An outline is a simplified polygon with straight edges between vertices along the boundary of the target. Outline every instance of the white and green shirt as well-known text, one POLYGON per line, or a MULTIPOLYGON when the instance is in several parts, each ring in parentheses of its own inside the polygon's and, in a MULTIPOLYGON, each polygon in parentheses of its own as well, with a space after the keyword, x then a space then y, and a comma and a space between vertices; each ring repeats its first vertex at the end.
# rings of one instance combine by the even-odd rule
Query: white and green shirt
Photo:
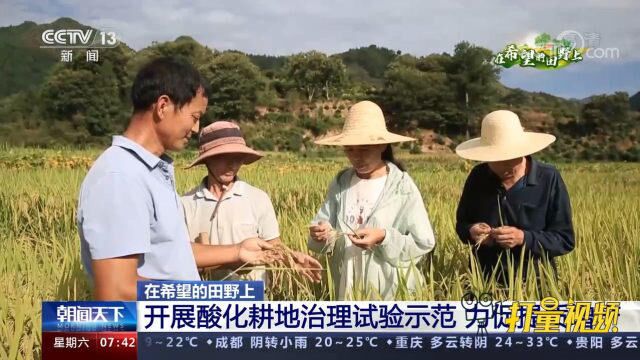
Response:
MULTIPOLYGON (((387 163, 389 171, 382 190, 373 208, 366 218, 362 227, 386 229, 386 236, 380 245, 371 250, 362 252, 362 279, 354 278, 344 266, 344 261, 349 258, 350 240, 345 236, 338 236, 335 242, 330 247, 309 237, 308 246, 312 251, 330 254, 330 269, 337 292, 336 296, 340 300, 347 300, 351 298, 352 291, 361 285, 376 292, 370 295, 370 299, 394 300, 401 276, 408 290, 413 291, 425 285, 424 277, 416 266, 423 256, 435 248, 435 238, 421 194, 410 176, 392 163, 387 163)), ((350 191, 353 177, 355 172, 351 167, 340 172, 330 185, 326 199, 312 222, 327 221, 337 232, 350 233, 344 222, 349 220, 351 206, 350 191)), ((374 192, 370 197, 377 197, 374 192)))

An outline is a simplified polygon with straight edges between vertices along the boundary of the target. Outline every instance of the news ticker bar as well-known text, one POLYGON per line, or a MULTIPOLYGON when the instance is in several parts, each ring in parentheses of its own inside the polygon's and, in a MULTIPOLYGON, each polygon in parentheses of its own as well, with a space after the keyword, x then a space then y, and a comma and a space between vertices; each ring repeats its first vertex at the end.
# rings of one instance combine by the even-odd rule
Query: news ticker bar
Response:
POLYGON ((491 333, 572 333, 640 332, 640 302, 557 302, 550 308, 545 305, 546 299, 540 302, 496 302, 484 305, 480 304, 472 305, 444 301, 406 302, 364 301, 353 302, 341 301, 322 301, 316 302, 298 301, 224 302, 156 302, 138 301, 138 332, 144 332, 289 332, 293 331, 316 332, 397 332, 405 331, 419 333, 474 333, 478 331, 487 331, 491 333))
POLYGON ((292 333, 265 334, 231 333, 220 334, 186 333, 137 333, 133 332, 61 333, 43 333, 43 359, 61 360, 90 359, 94 360, 121 359, 150 359, 159 360, 185 357, 191 360, 210 359, 219 356, 230 356, 236 359, 298 359, 302 356, 317 356, 337 358, 353 356, 366 357, 370 360, 386 358, 391 354, 402 356, 403 360, 417 358, 424 359, 424 355, 446 355, 449 360, 459 356, 480 355, 503 355, 512 356, 532 353, 539 357, 549 356, 558 357, 593 354, 612 355, 617 359, 637 359, 640 354, 639 345, 640 333, 613 333, 593 335, 575 334, 477 334, 457 333, 445 334, 385 333, 338 333, 316 334, 292 333))
POLYGON ((42 332, 117 332, 121 331, 160 332, 286 332, 294 331, 317 332, 394 332, 405 331, 421 333, 447 333, 484 331, 502 333, 561 333, 568 332, 591 333, 640 332, 640 302, 588 302, 589 307, 567 307, 562 310, 547 310, 539 304, 531 306, 516 302, 494 304, 487 306, 464 307, 454 302, 394 302, 362 301, 358 302, 252 301, 194 301, 80 302, 42 302, 42 332))
POLYGON ((338 333, 316 334, 293 333, 261 334, 234 333, 224 334, 183 333, 179 334, 156 333, 139 333, 139 359, 168 359, 184 356, 192 360, 215 358, 217 356, 232 356, 240 359, 297 358, 317 355, 321 356, 331 354, 331 358, 365 357, 370 360, 388 358, 389 354, 397 354, 404 359, 421 358, 433 354, 462 355, 521 354, 535 351, 536 356, 553 355, 572 355, 590 353, 608 353, 620 359, 628 355, 639 356, 638 343, 640 333, 587 335, 577 334, 498 334, 472 335, 464 333, 439 334, 391 333, 338 333))
POLYGON ((359 301, 264 301, 264 283, 258 282, 139 281, 137 302, 42 302, 43 359, 94 359, 173 358, 193 353, 195 360, 216 353, 234 352, 241 359, 244 355, 273 357, 303 352, 320 356, 328 351, 348 354, 355 352, 373 359, 380 357, 380 351, 405 351, 409 354, 423 354, 427 352, 450 352, 459 355, 471 350, 480 350, 492 353, 518 352, 528 350, 569 354, 573 353, 611 351, 622 354, 632 351, 637 357, 638 335, 640 331, 640 302, 616 301, 559 301, 553 298, 545 298, 538 302, 522 301, 413 301, 409 302, 359 301))

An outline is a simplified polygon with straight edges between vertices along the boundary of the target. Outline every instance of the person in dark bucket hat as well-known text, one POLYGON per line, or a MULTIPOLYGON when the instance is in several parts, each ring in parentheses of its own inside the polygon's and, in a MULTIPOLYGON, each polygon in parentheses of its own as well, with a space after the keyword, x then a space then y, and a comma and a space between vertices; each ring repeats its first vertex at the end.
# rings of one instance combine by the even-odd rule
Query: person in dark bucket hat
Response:
MULTIPOLYGON (((189 168, 204 164, 208 173, 197 186, 181 197, 185 218, 191 241, 212 245, 230 246, 255 239, 275 244, 280 242, 280 232, 274 208, 268 195, 263 191, 238 178, 237 174, 242 166, 250 164, 262 158, 263 155, 247 146, 238 125, 227 121, 217 121, 202 129, 199 138, 199 156, 190 164, 189 168)), ((243 279, 268 281, 264 266, 254 266, 248 273, 238 274, 238 268, 244 264, 231 263, 206 273, 211 280, 238 280, 243 279)), ((319 281, 322 267, 317 260, 306 254, 294 250, 293 257, 296 263, 296 269, 312 281, 319 281)))

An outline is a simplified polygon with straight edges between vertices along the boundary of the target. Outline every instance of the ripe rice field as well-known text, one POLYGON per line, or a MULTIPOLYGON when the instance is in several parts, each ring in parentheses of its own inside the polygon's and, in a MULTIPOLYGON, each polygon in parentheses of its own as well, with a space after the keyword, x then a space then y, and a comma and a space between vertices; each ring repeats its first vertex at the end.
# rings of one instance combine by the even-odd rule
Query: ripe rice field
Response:
MULTIPOLYGON (((42 300, 82 300, 90 298, 90 291, 81 266, 79 241, 75 224, 75 211, 78 189, 88 167, 101 150, 48 150, 0 148, 0 291, 0 359, 40 358, 40 309, 42 300)), ((571 163, 558 165, 571 195, 576 235, 576 250, 558 260, 560 276, 558 282, 551 276, 542 276, 543 293, 563 299, 592 300, 640 300, 640 164, 618 163, 571 163)), ((459 241, 455 233, 455 209, 465 178, 473 164, 453 157, 402 154, 401 158, 423 194, 436 236, 437 246, 428 264, 423 267, 428 283, 416 295, 398 291, 398 300, 459 300, 468 288, 477 292, 489 291, 501 299, 537 299, 535 279, 517 281, 518 265, 512 266, 509 287, 501 288, 493 280, 483 280, 473 266, 469 266, 470 248, 459 241)), ((273 153, 240 171, 240 177, 269 193, 278 215, 283 242, 292 249, 306 250, 307 226, 323 200, 329 182, 339 170, 347 165, 346 159, 340 156, 325 158, 273 153)), ((314 285, 288 270, 273 270, 273 284, 267 288, 267 297, 276 300, 330 300, 332 296, 326 282, 314 285)), ((177 191, 182 193, 199 182, 205 173, 201 168, 181 170, 195 154, 187 151, 176 158, 177 191)))

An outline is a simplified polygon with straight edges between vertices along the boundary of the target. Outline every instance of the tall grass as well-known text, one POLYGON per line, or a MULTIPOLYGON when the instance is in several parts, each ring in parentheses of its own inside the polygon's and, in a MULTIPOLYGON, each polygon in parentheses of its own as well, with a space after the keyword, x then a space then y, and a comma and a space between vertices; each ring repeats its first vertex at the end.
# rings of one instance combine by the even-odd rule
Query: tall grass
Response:
MULTIPOLYGON (((3 148, 0 157, 0 295, 0 359, 40 358, 40 304, 42 300, 82 300, 91 297, 80 263, 78 238, 75 226, 75 212, 77 193, 88 163, 99 153, 95 151, 55 151, 3 148)), ((553 295, 565 299, 640 300, 640 165, 619 163, 601 164, 578 163, 559 166, 569 190, 573 206, 577 243, 575 251, 558 259, 560 278, 557 282, 547 266, 542 266, 540 285, 544 295, 553 295)), ((424 197, 438 242, 435 252, 424 268, 427 283, 416 293, 398 290, 398 299, 459 300, 467 290, 492 293, 499 299, 535 299, 539 296, 537 283, 530 268, 525 282, 520 280, 518 263, 508 268, 509 287, 500 287, 495 280, 485 280, 470 256, 470 248, 459 241, 455 233, 455 210, 464 180, 472 164, 453 158, 402 155, 403 159, 424 197)), ((264 159, 241 170, 241 177, 269 194, 277 212, 283 241, 289 248, 306 251, 307 225, 323 201, 330 179, 347 164, 343 158, 307 159, 291 155, 271 154, 264 159)), ((287 270, 272 276, 276 281, 266 290, 270 299, 310 300, 331 299, 336 290, 331 288, 331 273, 321 285, 314 285, 287 270)), ((193 154, 183 154, 176 159, 178 192, 183 192, 196 185, 206 173, 201 169, 181 170, 193 154)))

